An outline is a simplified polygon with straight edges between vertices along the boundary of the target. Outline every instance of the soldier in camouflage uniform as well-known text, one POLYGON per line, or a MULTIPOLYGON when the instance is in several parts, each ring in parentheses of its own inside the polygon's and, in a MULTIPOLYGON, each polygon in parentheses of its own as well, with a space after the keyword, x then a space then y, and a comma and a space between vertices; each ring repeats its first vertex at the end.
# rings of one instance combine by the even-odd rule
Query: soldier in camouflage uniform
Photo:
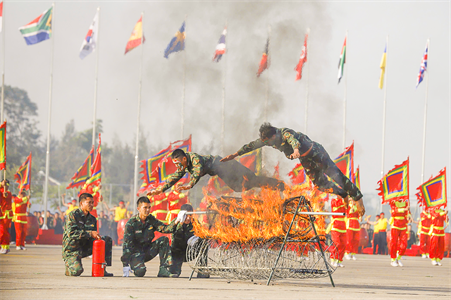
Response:
MULTIPOLYGON (((183 262, 186 262, 186 251, 188 243, 195 243, 195 245, 200 244, 201 240, 196 236, 194 234, 191 215, 186 215, 186 218, 183 222, 182 226, 176 231, 172 235, 172 243, 171 248, 173 263, 170 269, 171 273, 180 275, 182 267, 183 262)), ((189 204, 185 204, 181 206, 180 212, 193 212, 193 207, 189 204)), ((206 251, 200 259, 199 263, 202 265, 206 265, 207 260, 206 255, 206 251)), ((198 273, 197 276, 199 278, 210 278, 209 274, 204 274, 198 273)))
MULTIPOLYGON (((65 265, 66 270, 65 273, 66 276, 78 276, 82 274, 84 270, 81 261, 82 258, 92 255, 92 250, 94 239, 103 239, 105 242, 105 258, 107 266, 111 266, 112 256, 112 241, 110 237, 106 236, 102 238, 97 231, 97 219, 89 213, 93 208, 94 201, 92 195, 87 193, 84 193, 79 196, 79 202, 80 208, 72 211, 66 216, 66 221, 63 234, 62 255, 65 265)), ((105 271, 103 276, 112 276, 114 275, 105 271)))
POLYGON ((153 242, 155 230, 162 233, 172 233, 182 226, 182 224, 176 224, 175 219, 170 225, 165 225, 150 214, 151 205, 148 197, 140 197, 137 201, 138 214, 130 218, 126 224, 124 233, 123 246, 123 254, 121 258, 123 265, 123 276, 128 277, 130 272, 134 272, 135 276, 139 277, 143 277, 146 272, 145 262, 149 261, 158 255, 160 259, 160 267, 158 277, 178 277, 178 274, 171 274, 168 269, 172 264, 172 256, 168 238, 164 235, 153 242))
POLYGON ((347 201, 349 196, 353 198, 357 205, 360 215, 363 215, 365 211, 360 190, 345 176, 330 158, 323 146, 311 140, 305 135, 287 128, 276 128, 265 122, 260 128, 260 138, 245 145, 235 153, 227 156, 220 161, 228 161, 259 148, 266 146, 270 146, 282 152, 290 159, 299 159, 307 175, 318 188, 318 189, 338 195, 347 201), (337 185, 328 179, 327 175, 337 183, 337 185))
POLYGON ((221 156, 201 155, 194 153, 185 153, 182 149, 177 149, 172 152, 171 157, 174 163, 177 167, 177 172, 171 175, 164 185, 150 192, 149 195, 158 195, 174 185, 188 172, 191 174, 191 181, 185 186, 176 185, 176 191, 187 190, 191 189, 200 179, 204 175, 208 174, 212 176, 218 175, 230 188, 237 192, 241 192, 243 189, 247 190, 256 187, 268 186, 280 189, 284 189, 284 183, 276 179, 263 176, 257 176, 252 171, 236 161, 221 162, 221 156))

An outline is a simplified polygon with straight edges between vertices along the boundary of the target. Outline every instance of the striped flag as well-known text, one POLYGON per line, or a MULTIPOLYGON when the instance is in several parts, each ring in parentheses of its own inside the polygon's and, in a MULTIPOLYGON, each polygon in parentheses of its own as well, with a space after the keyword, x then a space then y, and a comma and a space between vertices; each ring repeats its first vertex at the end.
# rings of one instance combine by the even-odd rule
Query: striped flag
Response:
POLYGON ((269 68, 270 63, 269 54, 269 46, 270 42, 269 37, 268 37, 264 52, 261 59, 257 73, 257 77, 259 77, 264 70, 269 68))
POLYGON ((20 166, 15 175, 16 182, 20 185, 19 186, 18 188, 19 192, 23 190, 28 190, 30 189, 31 181, 31 171, 32 157, 32 153, 30 153, 30 154, 22 165, 20 166))
POLYGON ((96 46, 97 46, 99 22, 99 11, 97 10, 96 14, 90 26, 87 34, 84 40, 83 41, 80 51, 79 58, 83 59, 92 52, 95 51, 96 46))
POLYGON ((218 44, 216 47, 215 54, 213 58, 213 61, 217 62, 221 59, 223 54, 225 54, 226 50, 226 42, 225 38, 226 38, 227 29, 225 27, 223 31, 223 32, 218 42, 218 44))
POLYGON ((98 185, 101 181, 101 136, 99 133, 99 142, 95 159, 91 167, 91 171, 92 177, 87 180, 86 181, 86 186, 91 184, 98 185))
POLYGON ((302 77, 302 71, 304 63, 307 62, 307 46, 308 32, 305 36, 304 44, 302 50, 300 57, 300 59, 295 69, 296 73, 296 81, 301 79, 302 77))
POLYGON ((48 39, 51 37, 52 30, 52 26, 53 6, 47 10, 35 19, 26 25, 19 28, 19 29, 25 40, 28 45, 33 45, 48 39))
POLYGON ((79 186, 82 186, 86 181, 88 179, 91 177, 91 169, 92 163, 94 159, 94 146, 92 146, 92 148, 88 156, 84 162, 73 176, 71 179, 71 183, 66 187, 66 189, 75 188, 79 186))
POLYGON ((338 83, 340 83, 340 81, 343 75, 344 70, 344 66, 346 59, 346 43, 347 37, 345 37, 344 43, 342 49, 338 66, 339 70, 338 71, 338 83))
POLYGON ((6 169, 6 120, 0 127, 0 170, 2 170, 6 169))
POLYGON ((384 53, 383 54, 380 65, 381 73, 379 83, 379 88, 382 89, 383 87, 384 78, 385 74, 386 62, 386 55, 387 45, 385 45, 384 53))
POLYGON ((124 55, 130 51, 145 42, 145 38, 143 37, 142 18, 142 14, 140 18, 134 28, 128 42, 127 43, 125 51, 124 55))
POLYGON ((425 52, 424 52, 420 68, 419 73, 417 78, 417 82, 416 87, 422 82, 425 74, 425 72, 427 69, 428 51, 428 43, 427 41, 425 52))

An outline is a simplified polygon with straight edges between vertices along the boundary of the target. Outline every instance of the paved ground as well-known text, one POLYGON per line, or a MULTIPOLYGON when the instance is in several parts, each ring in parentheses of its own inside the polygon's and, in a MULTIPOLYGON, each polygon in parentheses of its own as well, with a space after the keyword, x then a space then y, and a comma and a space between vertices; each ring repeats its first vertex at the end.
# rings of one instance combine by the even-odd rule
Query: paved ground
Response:
POLYGON ((235 281, 229 282, 221 278, 199 279, 188 280, 190 269, 188 265, 184 265, 181 278, 157 278, 158 259, 147 263, 148 271, 144 278, 122 278, 122 266, 119 260, 121 248, 113 247, 113 266, 107 270, 117 275, 112 278, 91 278, 91 259, 83 259, 85 271, 80 278, 65 277, 60 246, 29 245, 26 251, 16 251, 14 247, 9 254, 0 256, 0 299, 175 299, 179 300, 186 299, 433 299, 451 299, 451 259, 444 259, 442 267, 433 267, 429 260, 409 256, 404 262, 404 267, 390 267, 388 256, 359 255, 357 261, 345 261, 345 268, 338 269, 333 276, 336 286, 332 287, 328 278, 312 280, 291 280, 277 281, 269 286, 264 282, 235 281))

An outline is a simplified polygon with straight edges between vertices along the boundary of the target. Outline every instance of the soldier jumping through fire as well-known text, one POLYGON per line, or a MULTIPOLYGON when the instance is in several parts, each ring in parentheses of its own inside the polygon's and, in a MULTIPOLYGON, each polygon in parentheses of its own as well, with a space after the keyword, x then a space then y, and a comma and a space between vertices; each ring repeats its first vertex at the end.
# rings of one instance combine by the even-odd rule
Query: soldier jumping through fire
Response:
POLYGON ((307 175, 318 188, 322 191, 328 192, 341 196, 347 203, 349 195, 355 202, 360 215, 363 216, 365 212, 361 192, 340 170, 331 159, 326 151, 321 144, 313 141, 305 134, 286 128, 275 128, 269 123, 263 123, 259 130, 260 134, 260 138, 245 145, 235 153, 227 156, 220 161, 225 162, 264 146, 270 146, 282 152, 290 159, 299 159, 307 175), (336 184, 329 180, 327 176, 334 180, 336 184))
POLYGON ((164 185, 151 191, 148 195, 156 195, 163 192, 175 184, 189 171, 191 179, 187 186, 175 185, 178 192, 191 189, 200 179, 204 175, 208 174, 212 176, 218 175, 230 188, 237 192, 244 190, 248 190, 255 187, 259 187, 268 186, 272 188, 284 189, 284 183, 276 179, 263 176, 257 176, 252 171, 236 161, 221 162, 221 156, 203 155, 189 152, 185 153, 182 149, 177 149, 172 152, 171 157, 173 162, 177 167, 177 172, 171 175, 164 185))

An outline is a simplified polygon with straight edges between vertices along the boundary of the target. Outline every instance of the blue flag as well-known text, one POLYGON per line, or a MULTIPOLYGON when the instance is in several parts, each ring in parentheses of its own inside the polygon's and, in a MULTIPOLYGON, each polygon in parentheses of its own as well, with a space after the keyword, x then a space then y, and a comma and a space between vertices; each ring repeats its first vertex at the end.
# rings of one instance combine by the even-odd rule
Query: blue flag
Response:
POLYGON ((184 21, 179 31, 177 32, 168 45, 165 51, 164 56, 166 58, 168 58, 169 54, 173 52, 176 52, 184 50, 185 46, 185 23, 184 21))

